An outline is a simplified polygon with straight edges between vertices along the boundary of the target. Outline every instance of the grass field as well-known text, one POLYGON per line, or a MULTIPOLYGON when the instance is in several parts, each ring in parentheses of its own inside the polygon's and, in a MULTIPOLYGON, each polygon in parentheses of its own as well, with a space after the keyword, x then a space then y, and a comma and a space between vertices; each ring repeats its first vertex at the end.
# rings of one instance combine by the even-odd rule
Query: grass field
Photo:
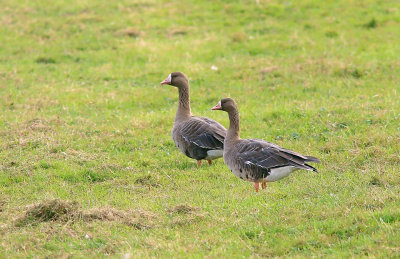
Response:
POLYGON ((399 1, 211 1, 94 1, 38 1, 2 0, 0 13, 0 257, 104 257, 108 255, 127 258, 158 257, 294 257, 400 257, 400 252, 400 80, 400 5, 399 1), (222 97, 233 97, 239 104, 242 138, 261 138, 308 155, 319 157, 324 162, 317 166, 319 174, 299 171, 255 194, 252 184, 235 177, 220 159, 211 166, 197 167, 195 161, 185 157, 176 149, 170 135, 177 104, 177 90, 170 86, 160 86, 159 82, 172 71, 183 71, 190 77, 192 113, 207 116, 228 126, 227 113, 209 111, 222 97))

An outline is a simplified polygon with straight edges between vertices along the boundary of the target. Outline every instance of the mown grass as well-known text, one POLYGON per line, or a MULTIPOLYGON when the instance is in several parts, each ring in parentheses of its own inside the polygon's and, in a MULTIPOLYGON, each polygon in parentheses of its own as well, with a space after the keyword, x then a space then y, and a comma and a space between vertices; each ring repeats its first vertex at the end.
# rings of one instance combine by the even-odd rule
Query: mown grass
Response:
POLYGON ((4 0, 0 13, 0 257, 104 257, 108 255, 119 257, 261 257, 265 256, 396 257, 400 252, 400 177, 400 106, 399 99, 400 7, 398 1, 240 1, 68 1, 18 1, 4 0), (190 77, 192 110, 197 115, 208 116, 228 126, 226 113, 209 111, 220 98, 229 96, 236 99, 240 107, 242 137, 262 138, 299 152, 321 158, 318 174, 299 172, 279 182, 269 184, 265 190, 256 195, 249 183, 242 181, 229 172, 221 159, 211 166, 200 167, 177 151, 170 136, 177 103, 177 89, 158 85, 171 71, 183 71, 190 77), (47 220, 18 225, 17 221, 29 213, 29 205, 53 199, 78 202, 81 211, 109 208, 125 213, 139 211, 153 215, 140 222, 149 227, 141 228, 115 220, 84 220, 76 217, 67 221, 47 220))

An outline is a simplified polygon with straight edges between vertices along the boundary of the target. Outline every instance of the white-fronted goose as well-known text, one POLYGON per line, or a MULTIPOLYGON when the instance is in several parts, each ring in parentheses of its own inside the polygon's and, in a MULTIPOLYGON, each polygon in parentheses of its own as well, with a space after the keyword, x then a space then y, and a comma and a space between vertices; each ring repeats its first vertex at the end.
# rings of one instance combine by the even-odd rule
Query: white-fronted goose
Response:
POLYGON ((223 156, 224 139, 226 134, 226 130, 222 125, 215 121, 204 117, 196 117, 191 114, 188 79, 184 73, 180 72, 173 72, 163 81, 160 83, 171 85, 177 87, 179 92, 179 103, 172 131, 172 137, 179 150, 187 156, 191 158, 196 159, 199 166, 201 165, 201 160, 206 159, 210 165, 213 159, 219 158, 223 156))
POLYGON ((242 179, 253 182, 257 193, 259 189, 259 183, 262 183, 262 188, 266 188, 266 182, 271 182, 279 180, 289 175, 295 170, 302 169, 313 171, 318 171, 306 162, 315 162, 320 163, 320 159, 310 156, 304 156, 298 153, 281 147, 275 144, 265 141, 257 139, 240 139, 239 132, 239 114, 237 105, 233 99, 226 98, 219 101, 217 105, 212 108, 212 110, 222 110, 228 112, 230 123, 224 143, 224 150, 223 155, 225 163, 234 174, 242 179))

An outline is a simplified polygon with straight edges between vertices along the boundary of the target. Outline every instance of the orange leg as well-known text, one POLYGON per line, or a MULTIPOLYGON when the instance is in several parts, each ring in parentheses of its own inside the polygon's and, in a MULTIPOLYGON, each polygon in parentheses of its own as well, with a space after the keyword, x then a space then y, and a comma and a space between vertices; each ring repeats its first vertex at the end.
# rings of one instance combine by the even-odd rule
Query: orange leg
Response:
POLYGON ((212 163, 212 160, 207 160, 209 165, 213 164, 212 163))
POLYGON ((263 182, 262 185, 262 189, 265 189, 266 187, 266 182, 263 182))
POLYGON ((260 183, 256 182, 254 183, 254 187, 257 193, 258 193, 259 189, 259 184, 260 183))
POLYGON ((201 160, 197 160, 198 167, 199 166, 201 166, 201 160))

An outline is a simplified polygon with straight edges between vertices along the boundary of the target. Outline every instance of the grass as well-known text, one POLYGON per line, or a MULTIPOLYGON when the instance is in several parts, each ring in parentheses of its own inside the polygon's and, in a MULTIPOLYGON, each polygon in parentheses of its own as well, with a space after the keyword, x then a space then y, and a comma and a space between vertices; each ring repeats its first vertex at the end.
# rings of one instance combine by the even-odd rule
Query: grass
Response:
POLYGON ((4 0, 0 13, 0 257, 107 257, 255 257, 397 257, 400 252, 400 177, 400 106, 399 99, 400 7, 397 1, 212 1, 73 1, 18 1, 4 0), (317 166, 320 173, 298 172, 279 182, 268 184, 267 189, 256 195, 250 183, 241 180, 230 173, 221 159, 211 166, 200 167, 177 151, 170 136, 177 103, 177 91, 171 87, 158 85, 172 71, 183 71, 190 77, 192 113, 215 119, 228 126, 226 113, 209 111, 223 97, 231 96, 238 102, 241 116, 241 137, 261 138, 308 155, 319 157, 324 162, 317 166), (58 215, 69 201, 82 213, 92 213, 91 219, 58 215), (32 207, 46 209, 46 218, 32 217, 32 207), (131 223, 130 215, 152 215, 140 218, 141 227, 131 223), (45 204, 54 204, 56 200, 62 202, 54 208, 45 204))

